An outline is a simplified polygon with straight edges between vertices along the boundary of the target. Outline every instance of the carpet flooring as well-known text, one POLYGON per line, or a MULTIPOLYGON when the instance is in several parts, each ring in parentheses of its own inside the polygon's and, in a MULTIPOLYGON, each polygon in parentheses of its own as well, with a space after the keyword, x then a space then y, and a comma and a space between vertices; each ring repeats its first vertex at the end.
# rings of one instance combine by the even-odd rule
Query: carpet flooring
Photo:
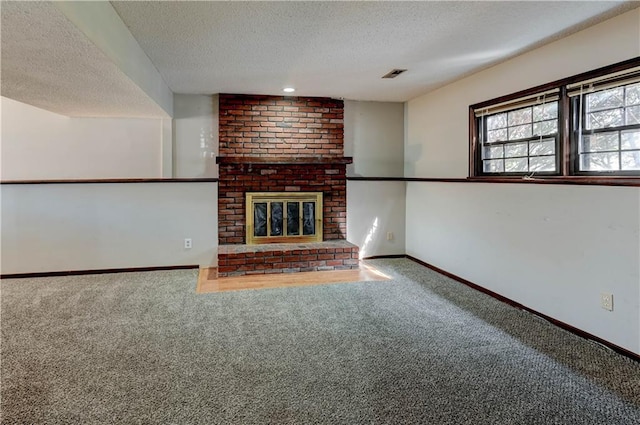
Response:
POLYGON ((1 284, 1 423, 40 424, 363 424, 640 424, 640 364, 451 280, 406 259, 370 260, 371 265, 392 276, 393 280, 290 288, 195 294, 197 270, 189 270, 5 280, 1 284))

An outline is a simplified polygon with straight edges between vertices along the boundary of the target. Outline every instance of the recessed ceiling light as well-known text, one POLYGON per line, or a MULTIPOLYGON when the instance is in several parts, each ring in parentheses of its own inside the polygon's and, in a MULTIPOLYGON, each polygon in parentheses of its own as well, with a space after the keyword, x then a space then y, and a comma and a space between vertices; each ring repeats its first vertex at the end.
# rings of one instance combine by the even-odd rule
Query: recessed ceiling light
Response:
POLYGON ((295 92, 295 88, 291 87, 287 87, 283 88, 283 91, 287 93, 290 93, 295 92))

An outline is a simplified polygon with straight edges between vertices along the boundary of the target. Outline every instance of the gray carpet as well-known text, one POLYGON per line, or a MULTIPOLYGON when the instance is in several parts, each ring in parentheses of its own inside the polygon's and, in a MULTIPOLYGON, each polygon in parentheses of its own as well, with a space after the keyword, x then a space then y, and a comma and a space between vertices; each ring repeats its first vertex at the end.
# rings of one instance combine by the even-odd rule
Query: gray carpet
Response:
POLYGON ((355 424, 366 423, 477 424, 640 424, 640 364, 564 331, 528 313, 519 311, 404 259, 370 261, 395 277, 388 281, 196 295, 196 270, 9 280, 1 281, 2 383, 2 423, 283 424, 355 424))

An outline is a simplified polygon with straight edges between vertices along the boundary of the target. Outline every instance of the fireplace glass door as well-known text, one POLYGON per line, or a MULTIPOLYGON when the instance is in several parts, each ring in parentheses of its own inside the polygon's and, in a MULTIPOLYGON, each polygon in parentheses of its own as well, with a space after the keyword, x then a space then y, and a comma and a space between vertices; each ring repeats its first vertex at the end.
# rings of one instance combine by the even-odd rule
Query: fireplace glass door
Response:
POLYGON ((246 193, 246 200, 247 244, 300 242, 322 241, 322 192, 308 192, 262 192, 260 193, 246 193))

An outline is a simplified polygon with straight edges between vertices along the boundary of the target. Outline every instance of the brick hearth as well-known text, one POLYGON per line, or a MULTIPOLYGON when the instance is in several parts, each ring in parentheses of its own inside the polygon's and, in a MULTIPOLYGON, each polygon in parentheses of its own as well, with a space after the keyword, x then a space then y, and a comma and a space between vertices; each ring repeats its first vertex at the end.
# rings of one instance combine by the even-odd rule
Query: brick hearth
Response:
POLYGON ((218 276, 222 277, 255 274, 284 273, 312 271, 358 269, 358 247, 344 240, 337 241, 300 244, 232 245, 224 245, 219 247, 218 268, 218 276))

